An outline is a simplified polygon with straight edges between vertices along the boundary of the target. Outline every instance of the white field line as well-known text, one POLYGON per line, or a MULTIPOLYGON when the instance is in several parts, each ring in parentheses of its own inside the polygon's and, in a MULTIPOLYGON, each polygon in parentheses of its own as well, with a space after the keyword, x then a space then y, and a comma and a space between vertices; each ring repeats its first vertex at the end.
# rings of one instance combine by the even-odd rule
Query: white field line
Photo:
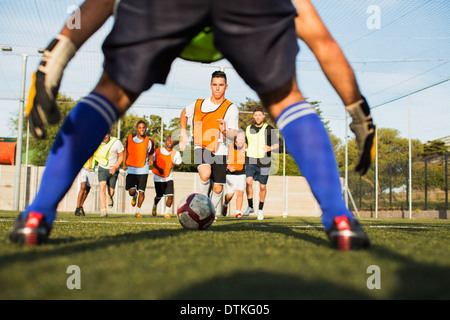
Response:
MULTIPOLYGON (((60 220, 55 220, 54 223, 73 223, 96 224, 114 224, 145 225, 179 225, 178 221, 176 222, 149 222, 141 221, 137 222, 121 221, 98 221, 82 220, 78 221, 60 220)), ((393 225, 363 225, 363 228, 375 228, 398 229, 450 229, 450 226, 411 226, 403 225, 405 226, 393 225)), ((294 225, 292 226, 274 225, 274 227, 282 227, 298 229, 303 229, 314 228, 320 229, 324 228, 320 225, 294 225)), ((266 228, 271 226, 267 223, 258 224, 254 224, 244 223, 246 226, 259 228, 257 227, 266 228)), ((0 222, 12 222, 16 219, 0 219, 0 222)))

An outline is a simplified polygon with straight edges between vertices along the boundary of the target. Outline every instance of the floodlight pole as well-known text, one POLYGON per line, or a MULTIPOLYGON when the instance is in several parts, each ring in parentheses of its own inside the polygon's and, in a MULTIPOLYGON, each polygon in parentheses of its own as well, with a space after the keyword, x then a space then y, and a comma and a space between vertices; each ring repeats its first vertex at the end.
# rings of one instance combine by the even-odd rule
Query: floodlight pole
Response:
POLYGON ((21 93, 19 109, 19 116, 17 128, 17 136, 15 170, 14 198, 13 203, 13 210, 18 211, 19 209, 20 196, 21 178, 22 156, 22 142, 23 134, 24 112, 25 91, 26 73, 26 68, 28 56, 27 54, 22 54, 22 70, 21 93))

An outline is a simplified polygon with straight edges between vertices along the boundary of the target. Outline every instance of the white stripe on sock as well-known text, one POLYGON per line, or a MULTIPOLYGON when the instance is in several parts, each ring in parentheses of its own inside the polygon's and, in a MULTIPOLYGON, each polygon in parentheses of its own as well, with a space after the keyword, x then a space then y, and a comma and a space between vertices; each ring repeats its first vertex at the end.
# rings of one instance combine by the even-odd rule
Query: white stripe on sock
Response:
POLYGON ((117 120, 116 118, 115 111, 111 110, 112 106, 105 101, 103 101, 97 97, 91 95, 86 96, 81 102, 86 104, 90 106, 96 110, 105 120, 109 125, 110 126, 117 120))
POLYGON ((102 98, 96 95, 90 95, 87 97, 94 100, 97 102, 102 105, 109 114, 114 123, 115 119, 116 121, 116 111, 112 109, 114 108, 113 105, 105 100, 107 98, 102 98))
POLYGON ((276 124, 279 129, 282 130, 286 125, 295 120, 301 117, 311 114, 317 113, 317 111, 308 103, 299 103, 299 104, 292 107, 287 111, 278 119, 276 124))

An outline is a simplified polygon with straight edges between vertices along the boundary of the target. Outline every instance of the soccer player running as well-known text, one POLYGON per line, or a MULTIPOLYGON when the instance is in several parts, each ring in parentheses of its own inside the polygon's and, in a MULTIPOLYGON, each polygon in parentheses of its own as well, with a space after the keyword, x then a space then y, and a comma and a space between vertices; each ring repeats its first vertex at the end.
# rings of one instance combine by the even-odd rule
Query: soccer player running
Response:
POLYGON ((94 181, 95 175, 95 166, 96 162, 92 155, 87 162, 83 166, 79 174, 79 178, 80 188, 77 199, 77 206, 75 212, 75 216, 85 216, 85 214, 83 206, 86 199, 90 191, 94 181))
MULTIPOLYGON (((314 109, 305 99, 298 88, 295 71, 295 62, 298 51, 297 35, 311 48, 328 79, 340 97, 353 119, 350 127, 355 134, 359 149, 356 171, 365 174, 374 158, 373 152, 375 129, 368 104, 360 92, 353 72, 338 45, 331 36, 309 0, 295 0, 296 9, 291 0, 225 1, 194 0, 189 1, 121 0, 117 6, 115 23, 103 46, 104 56, 104 71, 94 90, 78 103, 65 120, 50 151, 40 188, 34 200, 17 219, 9 236, 13 243, 39 244, 47 240, 53 225, 57 206, 69 189, 79 170, 96 149, 112 124, 129 109, 140 94, 156 83, 165 83, 172 62, 201 30, 208 26, 213 30, 215 46, 234 67, 247 84, 258 93, 260 99, 284 137, 288 149, 306 178, 321 208, 324 229, 333 247, 342 250, 366 248, 371 244, 368 237, 347 207, 343 198, 337 165, 326 129, 314 109)), ((67 52, 55 50, 61 42, 55 41, 47 48, 28 99, 27 115, 34 134, 41 137, 47 123, 54 124, 59 120, 55 99, 64 67, 74 50, 68 48, 67 52)), ((103 20, 93 17, 96 23, 103 20)), ((181 143, 188 143, 183 136, 181 143)), ((94 5, 100 2, 90 1, 94 5)))
POLYGON ((153 167, 152 171, 154 175, 154 182, 156 194, 152 210, 152 215, 157 216, 157 206, 162 197, 167 196, 166 204, 163 216, 166 218, 170 218, 169 212, 173 202, 174 192, 173 169, 180 167, 182 160, 180 152, 174 149, 174 142, 171 136, 167 136, 165 140, 165 148, 156 148, 154 155, 153 167))
POLYGON ((243 196, 245 189, 245 181, 246 177, 245 172, 245 133, 243 130, 239 130, 236 135, 235 140, 229 142, 228 153, 228 159, 226 175, 226 182, 224 203, 222 207, 222 215, 227 216, 228 205, 236 192, 236 212, 235 216, 237 219, 242 218, 242 212, 243 196))
POLYGON ((137 134, 135 135, 129 135, 126 143, 123 170, 127 172, 125 189, 127 190, 132 198, 131 201, 131 206, 136 207, 135 214, 135 218, 142 218, 140 211, 145 197, 145 193, 149 172, 149 166, 153 166, 153 161, 154 145, 153 140, 146 135, 147 125, 142 119, 136 124, 137 134))
POLYGON ((256 107, 253 113, 254 124, 246 127, 246 143, 247 147, 246 154, 246 164, 245 168, 246 176, 246 188, 248 203, 248 207, 243 215, 247 216, 254 212, 253 203, 253 181, 259 181, 259 205, 257 215, 257 220, 263 220, 264 216, 263 211, 264 203, 267 191, 267 184, 270 172, 271 164, 271 152, 279 148, 278 140, 273 127, 266 123, 264 123, 265 115, 262 107, 256 107))
POLYGON ((106 193, 108 196, 108 207, 112 208, 114 203, 113 198, 117 181, 119 174, 119 168, 124 158, 124 148, 122 143, 118 138, 110 136, 110 131, 108 131, 95 155, 95 159, 99 162, 98 174, 101 210, 101 217, 108 217, 107 206, 107 201, 106 193))
POLYGON ((210 179, 213 182, 211 196, 214 207, 217 207, 222 198, 223 187, 226 183, 227 156, 228 154, 228 139, 233 139, 238 129, 239 113, 237 107, 225 98, 225 93, 228 87, 227 83, 226 74, 222 71, 216 71, 212 74, 210 86, 213 95, 208 99, 200 99, 183 109, 180 118, 180 124, 181 128, 180 137, 180 150, 184 151, 188 138, 186 130, 187 126, 188 118, 193 117, 194 155, 194 162, 198 165, 197 169, 199 174, 200 182, 200 193, 208 196, 210 185, 210 179))

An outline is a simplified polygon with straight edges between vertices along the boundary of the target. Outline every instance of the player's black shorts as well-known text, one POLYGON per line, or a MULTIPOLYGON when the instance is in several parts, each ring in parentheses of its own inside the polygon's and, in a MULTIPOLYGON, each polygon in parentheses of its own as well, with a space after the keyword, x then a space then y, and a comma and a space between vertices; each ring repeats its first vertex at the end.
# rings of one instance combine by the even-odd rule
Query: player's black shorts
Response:
POLYGON ((214 183, 219 184, 225 185, 226 181, 227 155, 216 155, 212 153, 208 149, 202 148, 194 148, 194 163, 200 166, 205 164, 210 165, 211 169, 211 178, 214 183))
POLYGON ((289 80, 294 73, 296 56, 299 51, 294 21, 296 10, 290 0, 139 0, 121 0, 118 5, 116 19, 112 30, 103 44, 103 50, 105 58, 105 72, 116 82, 125 89, 137 93, 147 90, 155 83, 165 83, 173 61, 190 41, 194 37, 206 26, 211 26, 215 39, 215 45, 232 64, 238 73, 251 88, 259 93, 265 93, 279 88, 289 80))
POLYGON ((148 174, 127 174, 126 179, 125 191, 126 190, 130 190, 128 189, 136 188, 137 191, 141 191, 145 192, 148 178, 148 174))
POLYGON ((174 185, 173 180, 168 180, 170 181, 160 182, 154 181, 155 186, 156 196, 157 198, 161 198, 165 195, 174 195, 174 185))

